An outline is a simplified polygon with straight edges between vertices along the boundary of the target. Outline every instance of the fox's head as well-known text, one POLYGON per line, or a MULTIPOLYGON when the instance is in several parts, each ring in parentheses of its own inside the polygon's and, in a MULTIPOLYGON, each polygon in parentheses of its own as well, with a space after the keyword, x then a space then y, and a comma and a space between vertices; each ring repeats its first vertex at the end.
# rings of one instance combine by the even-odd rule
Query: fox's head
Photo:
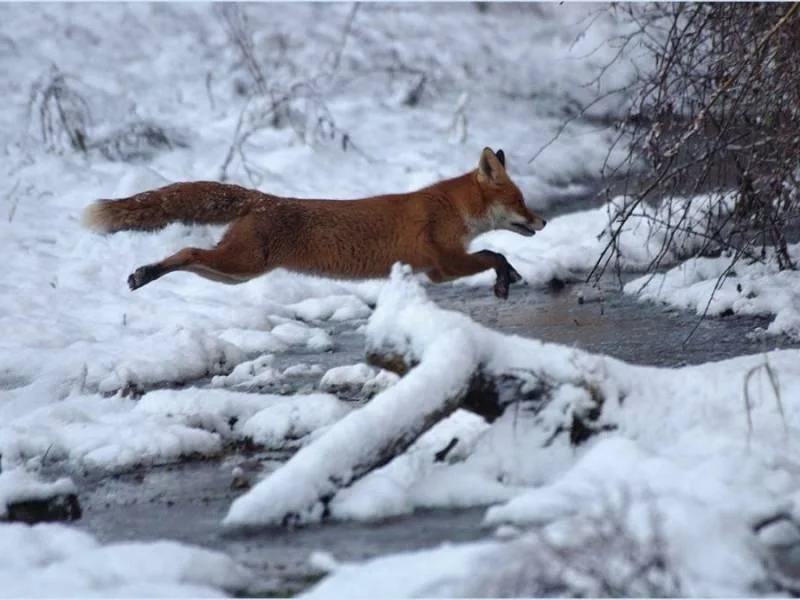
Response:
POLYGON ((477 179, 487 210, 488 226, 492 229, 506 229, 525 236, 532 236, 546 225, 545 219, 532 211, 526 205, 521 191, 508 175, 505 169, 505 157, 502 149, 496 153, 486 146, 481 154, 477 171, 477 179))

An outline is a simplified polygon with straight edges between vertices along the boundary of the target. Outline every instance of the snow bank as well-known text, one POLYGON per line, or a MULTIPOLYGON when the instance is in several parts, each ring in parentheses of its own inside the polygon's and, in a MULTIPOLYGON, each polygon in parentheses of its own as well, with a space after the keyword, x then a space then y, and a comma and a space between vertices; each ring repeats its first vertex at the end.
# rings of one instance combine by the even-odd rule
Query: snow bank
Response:
POLYGON ((17 524, 7 524, 0 527, 0 595, 8 597, 218 597, 246 590, 255 581, 251 573, 221 553, 172 542, 122 543, 102 546, 89 534, 59 524, 42 524, 31 527, 17 524))
MULTIPOLYGON (((326 509, 324 504, 340 487, 345 487, 373 467, 389 460, 392 455, 381 457, 386 448, 400 452, 437 421, 455 410, 471 374, 477 366, 477 356, 463 349, 470 347, 462 331, 451 330, 431 343, 425 353, 427 360, 395 384, 374 398, 363 407, 350 413, 316 438, 312 444, 302 449, 284 465, 269 475, 243 496, 235 500, 223 522, 228 527, 273 525, 289 522, 305 522, 319 520, 326 509)), ((421 293, 421 288, 408 288, 413 292, 421 293)))
POLYGON ((219 389, 188 388, 183 390, 158 390, 146 394, 138 401, 122 397, 72 396, 59 403, 46 405, 23 416, 0 424, 0 453, 4 470, 23 464, 35 466, 45 460, 66 460, 78 468, 110 473, 122 471, 133 466, 168 463, 185 457, 214 456, 222 452, 226 443, 246 439, 274 448, 281 448, 295 444, 306 435, 336 420, 349 410, 349 406, 335 397, 325 394, 286 396, 245 393, 219 389))
MULTIPOLYGON (((497 543, 490 542, 477 544, 444 546, 438 549, 398 554, 374 559, 359 565, 344 564, 338 565, 334 573, 299 597, 317 600, 332 598, 374 599, 381 598, 409 598, 432 597, 431 588, 445 580, 460 581, 470 576, 476 562, 491 550, 497 548, 497 543)), ((453 595, 443 591, 444 597, 453 595)))
MULTIPOLYGON (((461 455, 448 464, 435 463, 430 452, 467 428, 442 422, 428 433, 447 432, 417 459, 411 451, 338 493, 330 503, 333 517, 367 519, 409 512, 434 497, 433 505, 460 505, 455 495, 441 494, 442 488, 462 486, 464 503, 500 502, 486 513, 486 526, 513 525, 524 533, 517 539, 488 546, 480 545, 388 557, 356 566, 342 566, 310 593, 310 597, 357 594, 371 589, 373 579, 408 596, 452 596, 543 595, 555 584, 584 595, 598 595, 607 576, 620 594, 716 596, 756 594, 768 588, 770 579, 764 549, 752 525, 791 506, 800 491, 797 438, 800 430, 800 352, 791 349, 677 369, 639 367, 606 357, 492 332, 461 315, 438 309, 427 300, 417 284, 396 271, 367 327, 370 347, 393 352, 415 366, 409 376, 425 366, 428 354, 439 337, 457 329, 464 338, 460 352, 476 357, 485 374, 533 373, 549 385, 549 405, 518 398, 520 409, 511 408, 490 425, 483 423, 461 455), (598 423, 605 425, 577 445, 557 434, 567 413, 578 411, 587 389, 602 400, 598 423), (661 567, 645 569, 639 579, 626 578, 641 567, 633 558, 658 552, 661 567), (390 567, 411 578, 408 587, 385 577, 390 567), (557 568, 561 550, 574 558, 566 572, 557 568), (424 578, 410 576, 417 564, 424 564, 424 578), (592 565, 598 555, 602 546, 603 565, 592 565), (552 582, 553 573, 564 572, 560 580, 552 582), (776 374, 773 387, 767 369, 776 374)), ((402 390, 403 378, 392 390, 402 390)), ((425 445, 425 435, 413 449, 425 445)))
MULTIPOLYGON (((598 442, 562 477, 549 486, 533 490, 487 512, 486 524, 545 525, 545 536, 577 541, 571 551, 574 570, 581 568, 577 545, 591 543, 599 548, 617 527, 617 535, 629 537, 627 548, 618 548, 615 558, 625 560, 628 568, 621 573, 619 563, 603 575, 611 580, 614 571, 620 583, 630 575, 642 553, 662 557, 668 571, 677 581, 677 588, 661 588, 662 593, 699 597, 744 594, 766 580, 765 564, 752 525, 757 519, 782 509, 773 494, 763 489, 750 489, 743 498, 741 486, 719 477, 714 480, 703 479, 691 468, 657 454, 651 454, 629 439, 615 437, 598 442)), ((536 594, 535 580, 531 576, 527 593, 536 594)), ((498 594, 498 587, 489 587, 483 593, 498 594)), ((598 595, 599 587, 585 590, 588 595, 598 595)), ((617 589, 625 595, 632 595, 630 589, 617 589)), ((495 572, 493 586, 501 585, 495 572)), ((519 564, 511 570, 521 570, 519 564)))
MULTIPOLYGON (((795 339, 800 339, 800 274, 793 271, 779 271, 773 248, 769 248, 764 262, 752 262, 745 258, 739 259, 734 265, 732 257, 723 256, 716 258, 691 258, 666 272, 641 277, 626 284, 624 292, 636 295, 642 299, 662 302, 702 314, 717 316, 729 313, 747 315, 775 316, 767 329, 768 334, 785 334, 795 339)), ((800 243, 788 246, 789 254, 794 262, 800 261, 800 243)))
POLYGON ((35 500, 45 500, 62 495, 76 494, 77 490, 72 480, 65 477, 52 482, 44 482, 31 473, 20 468, 0 472, 0 520, 6 517, 9 505, 21 502, 35 500))

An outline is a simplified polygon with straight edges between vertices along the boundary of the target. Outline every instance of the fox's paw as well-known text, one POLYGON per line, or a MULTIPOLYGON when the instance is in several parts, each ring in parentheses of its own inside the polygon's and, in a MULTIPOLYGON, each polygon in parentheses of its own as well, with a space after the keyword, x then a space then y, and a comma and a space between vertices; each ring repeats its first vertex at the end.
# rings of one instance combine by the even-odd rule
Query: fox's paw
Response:
POLYGON ((141 274, 137 271, 129 275, 127 279, 128 286, 132 292, 133 291, 144 285, 141 280, 141 274))
POLYGON ((506 300, 509 294, 509 280, 505 278, 498 277, 495 283, 494 288, 494 295, 499 298, 506 300))
POLYGON ((128 285, 131 291, 133 291, 143 286, 151 281, 155 278, 153 275, 152 268, 146 266, 137 268, 132 274, 130 274, 127 280, 128 285))
POLYGON ((510 283, 519 283, 523 278, 509 263, 508 268, 508 278, 510 283))

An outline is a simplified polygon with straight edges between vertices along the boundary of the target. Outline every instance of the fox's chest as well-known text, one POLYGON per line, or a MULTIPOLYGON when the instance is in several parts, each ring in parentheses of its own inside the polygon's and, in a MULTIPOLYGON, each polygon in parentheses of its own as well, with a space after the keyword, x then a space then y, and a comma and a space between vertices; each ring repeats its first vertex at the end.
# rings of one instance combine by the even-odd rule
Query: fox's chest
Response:
POLYGON ((463 243, 466 248, 476 237, 488 232, 503 227, 504 215, 499 213, 500 211, 491 210, 484 214, 479 216, 469 216, 464 219, 465 227, 465 231, 463 237, 463 243))

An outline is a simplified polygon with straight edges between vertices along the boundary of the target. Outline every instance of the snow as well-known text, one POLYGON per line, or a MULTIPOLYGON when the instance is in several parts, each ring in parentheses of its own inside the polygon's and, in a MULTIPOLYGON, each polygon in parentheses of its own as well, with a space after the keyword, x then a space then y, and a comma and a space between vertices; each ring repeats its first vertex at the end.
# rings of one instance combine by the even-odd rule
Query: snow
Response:
MULTIPOLYGON (((413 452, 382 468, 393 476, 376 471, 337 495, 331 503, 333 516, 364 519, 407 513, 436 497, 435 505, 476 505, 492 501, 484 522, 488 528, 512 524, 524 532, 508 544, 518 544, 476 562, 487 567, 465 576, 450 577, 449 550, 432 550, 421 560, 430 576, 404 594, 503 596, 503 582, 520 581, 522 595, 542 595, 542 580, 524 574, 526 566, 554 558, 536 558, 543 548, 532 536, 542 532, 560 543, 584 539, 611 512, 623 520, 624 532, 639 544, 658 545, 681 595, 696 596, 749 595, 764 586, 768 578, 761 544, 752 527, 757 521, 790 508, 800 489, 797 438, 800 421, 800 350, 787 350, 674 369, 637 366, 582 351, 495 333, 456 313, 440 310, 424 296, 421 286, 397 269, 367 327, 371 348, 390 349, 410 359, 422 357, 412 374, 423 368, 439 338, 459 330, 465 345, 460 350, 493 374, 530 372, 555 387, 550 403, 534 414, 511 410, 477 435, 467 451, 452 464, 434 464, 429 456, 421 468, 400 467, 413 461, 413 452), (603 398, 601 422, 614 423, 616 428, 576 447, 566 444, 564 436, 547 441, 568 412, 578 410, 589 387, 603 398), (454 494, 442 494, 452 484, 454 494), (462 491, 475 486, 472 496, 462 491), (440 563, 440 574, 431 566, 440 563), (527 559, 511 560, 526 553, 527 559)), ((400 555, 348 569, 341 567, 310 595, 358 593, 389 564, 408 575, 411 557, 400 555)), ((575 573, 565 583, 585 595, 598 595, 597 582, 575 573)), ((609 548, 610 564, 627 560, 625 547, 609 548)), ((464 430, 451 426, 445 439, 464 430)), ((648 579, 630 585, 657 585, 648 579)), ((446 420, 427 434, 449 425, 446 420)), ((674 595, 675 589, 658 588, 674 595)), ((392 389, 401 390, 403 379, 392 389)))
POLYGON ((89 534, 58 524, 42 524, 31 526, 16 524, 0 524, 0 591, 4 597, 222 597, 239 590, 246 590, 254 579, 251 573, 221 553, 173 542, 125 543, 102 545, 89 534))
POLYGON ((456 408, 454 401, 477 364, 475 356, 459 351, 467 342, 460 331, 454 330, 440 337, 429 349, 430 359, 359 409, 348 414, 299 451, 284 465, 233 502, 223 522, 227 527, 245 527, 280 524, 289 516, 299 523, 318 521, 324 512, 321 500, 352 480, 352 469, 368 460, 389 439, 396 438, 395 446, 421 429, 424 418, 432 414, 447 414, 456 408))
MULTIPOLYGON (((278 271, 239 286, 225 286, 179 272, 131 294, 124 283, 130 270, 189 246, 210 247, 223 227, 172 225, 155 234, 96 235, 80 227, 80 211, 94 199, 125 196, 177 180, 218 179, 252 80, 224 29, 220 4, 1 4, 0 140, 5 176, 0 179, 0 253, 6 258, 0 282, 0 506, 12 498, 70 488, 66 479, 45 485, 35 473, 46 464, 110 475, 137 466, 219 455, 243 439, 271 448, 301 447, 292 459, 232 503, 225 525, 269 525, 294 512, 303 521, 319 520, 324 496, 332 519, 376 520, 433 507, 487 506, 486 529, 515 526, 520 533, 512 539, 433 549, 351 565, 316 557, 334 572, 310 596, 450 595, 458 593, 500 595, 492 570, 507 582, 537 555, 528 528, 581 540, 584 525, 602 506, 591 500, 598 478, 611 499, 635 489, 628 526, 633 536, 647 533, 642 516, 653 503, 664 515, 664 543, 684 594, 735 595, 751 593, 764 574, 749 525, 754 519, 800 498, 796 441, 800 415, 800 363, 797 351, 773 352, 679 370, 639 367, 561 346, 501 335, 435 306, 417 281, 398 270, 391 281, 343 282, 278 271), (490 424, 447 403, 467 385, 477 366, 487 374, 522 373, 553 387, 549 405, 539 413, 511 409, 490 424), (70 148, 63 135, 43 139, 38 103, 54 63, 90 109, 87 156, 70 148), (336 352, 335 331, 355 331, 373 351, 393 350, 422 362, 403 378, 361 364, 318 363, 310 355, 336 352), (418 426, 418 413, 443 408, 453 413, 419 437, 404 454, 354 482, 350 468, 368 459, 391 430, 418 426), (595 393, 604 398, 602 422, 616 427, 575 449, 557 432, 595 393), (321 390, 350 386, 371 401, 360 407, 327 393, 279 395, 252 392, 309 375, 322 377, 321 390), (122 136, 125 127, 145 122, 157 125, 182 144, 157 149, 122 136), (286 364, 288 355, 302 354, 303 364, 286 364), (442 462, 436 456, 457 439, 442 462)), ((471 5, 361 5, 341 55, 336 55, 349 4, 285 4, 279 13, 256 4, 243 6, 276 93, 299 89, 280 127, 264 127, 247 139, 226 170, 230 181, 272 193, 302 197, 350 198, 411 190, 472 169, 483 146, 505 149, 510 172, 531 206, 546 213, 564 198, 583 193, 607 160, 612 168, 624 159, 613 128, 598 124, 624 111, 631 99, 619 90, 647 63, 628 55, 587 86, 619 50, 610 40, 625 32, 625 24, 589 5, 492 5, 484 15, 471 5), (584 107, 592 120, 576 119, 530 163, 569 116, 584 107), (427 78, 418 102, 408 102, 423 72, 427 78)), ((0 588, 5 595, 115 596, 209 595, 233 591, 248 578, 224 556, 171 543, 103 545, 70 527, 1 525, 0 588)), ((571 282, 594 265, 626 200, 616 197, 606 206, 559 216, 532 239, 495 231, 473 240, 473 247, 502 251, 531 286, 544 286, 554 277, 571 282)), ((668 266, 681 262, 703 243, 702 234, 667 236, 665 222, 707 224, 711 198, 702 196, 641 208, 627 222, 619 241, 623 269, 642 272, 659 255, 668 266)), ((709 306, 710 313, 775 314, 769 332, 800 336, 798 283, 769 262, 736 265, 709 306)), ((728 257, 685 261, 664 274, 629 283, 625 292, 702 312, 728 257)), ((455 283, 490 289, 494 275, 485 273, 455 283)), ((252 101, 250 118, 264 107, 252 101)))
MULTIPOLYGON (((498 545, 490 542, 467 545, 449 545, 432 550, 405 553, 377 558, 360 565, 339 564, 333 574, 299 597, 314 600, 342 597, 367 599, 390 597, 386 590, 391 590, 391 598, 433 597, 431 586, 450 579, 458 581, 469 577, 475 563, 498 545)), ((455 596, 442 589, 441 597, 455 596)))
POLYGON ((308 434, 340 417, 349 410, 348 404, 326 394, 315 394, 288 396, 239 392, 222 389, 187 388, 180 390, 157 390, 146 394, 138 401, 123 397, 74 396, 55 404, 47 405, 0 426, 0 452, 4 469, 22 465, 38 466, 45 460, 66 460, 80 468, 103 473, 119 472, 135 466, 167 463, 188 456, 216 456, 222 452, 226 443, 248 439, 276 449, 295 444, 308 434))
MULTIPOLYGON (((715 258, 692 258, 663 273, 640 277, 626 284, 624 292, 638 295, 641 299, 662 302, 701 314, 718 316, 729 312, 735 314, 769 316, 773 318, 766 330, 767 334, 784 334, 794 339, 800 339, 800 277, 796 271, 779 271, 773 248, 769 248, 763 261, 753 261, 744 257, 734 262, 732 256, 722 256, 715 258)), ((800 244, 788 245, 789 256, 796 263, 800 258, 800 244)))
POLYGON ((765 576, 754 533, 748 526, 758 517, 780 508, 769 492, 750 489, 747 495, 731 501, 730 494, 740 495, 741 490, 729 481, 708 478, 714 473, 705 464, 696 470, 661 456, 647 454, 633 441, 623 438, 611 438, 598 443, 567 473, 551 485, 531 491, 487 512, 486 524, 513 523, 519 525, 541 525, 556 523, 563 529, 559 535, 579 537, 580 533, 580 517, 585 518, 596 510, 595 523, 608 516, 606 502, 623 517, 627 534, 641 539, 659 534, 666 546, 664 551, 685 595, 696 596, 740 594, 765 576), (622 492, 629 494, 623 499, 609 497, 622 492))
POLYGON ((399 380, 399 376, 387 370, 374 368, 364 363, 334 367, 325 372, 320 381, 319 386, 321 390, 340 395, 349 394, 354 394, 369 398, 392 386, 399 380))
POLYGON ((310 298, 294 304, 287 305, 287 309, 293 312, 294 316, 305 321, 317 321, 321 320, 344 321, 368 317, 371 311, 364 301, 351 295, 334 295, 324 298, 310 298))
POLYGON ((44 482, 22 468, 0 472, 0 520, 7 516, 7 510, 9 505, 21 502, 35 500, 45 500, 59 496, 78 493, 75 485, 69 477, 63 477, 51 482, 44 482))
POLYGON ((336 495, 329 505, 331 518, 345 520, 374 521, 412 513, 416 508, 454 508, 487 505, 513 497, 519 490, 505 486, 479 473, 461 468, 464 465, 447 466, 463 460, 472 452, 477 442, 489 427, 482 418, 462 410, 458 410, 425 433, 404 453, 385 466, 370 473, 336 495), (457 442, 448 453, 445 461, 435 462, 435 454, 444 450, 455 437, 457 442))
MULTIPOLYGON (((549 220, 547 226, 532 238, 523 238, 507 231, 493 231, 476 238, 471 245, 473 250, 488 249, 503 253, 528 284, 541 286, 556 278, 566 281, 582 281, 608 247, 612 232, 616 232, 622 217, 628 216, 616 239, 618 251, 617 263, 625 271, 643 271, 659 256, 662 266, 669 266, 697 251, 708 241, 703 234, 711 228, 733 208, 734 195, 700 195, 690 198, 675 197, 665 200, 659 207, 642 206, 632 211, 630 198, 623 196, 614 197, 604 206, 595 209, 571 213, 549 220)), ((493 272, 485 272, 459 280, 457 284, 488 285, 493 282, 493 272)))
POLYGON ((290 441, 299 439, 336 422, 350 411, 350 406, 336 397, 328 394, 310 394, 278 399, 268 408, 258 412, 241 425, 240 432, 255 442, 269 448, 282 448, 290 441))
POLYGON ((391 597, 542 597, 551 594, 599 597, 607 593, 614 597, 638 596, 737 597, 754 593, 767 580, 762 556, 752 533, 735 520, 722 518, 702 504, 664 496, 659 504, 667 510, 665 520, 653 520, 652 508, 643 496, 614 498, 606 505, 606 497, 594 490, 594 495, 560 499, 570 502, 573 515, 507 541, 483 542, 444 546, 423 551, 392 555, 357 564, 338 564, 332 574, 301 597, 318 599, 340 597, 388 597, 385 590, 392 590, 391 597), (662 562, 647 563, 655 558, 662 562))

